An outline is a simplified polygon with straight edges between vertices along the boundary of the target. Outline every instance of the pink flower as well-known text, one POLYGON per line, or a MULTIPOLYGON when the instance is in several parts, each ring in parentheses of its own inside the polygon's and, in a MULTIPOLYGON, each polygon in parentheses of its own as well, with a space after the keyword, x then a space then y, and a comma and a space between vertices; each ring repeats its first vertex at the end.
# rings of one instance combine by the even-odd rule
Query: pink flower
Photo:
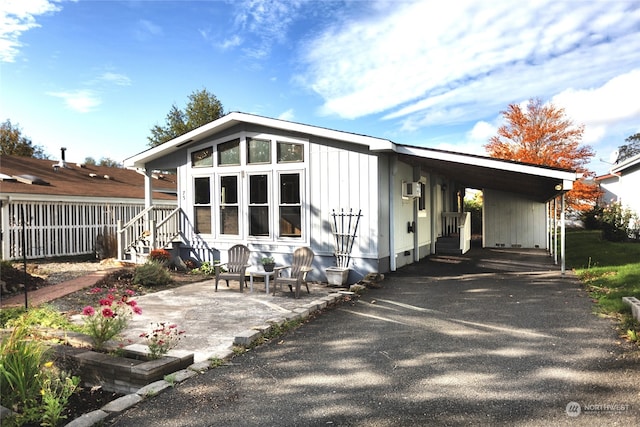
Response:
POLYGON ((127 289, 125 292, 127 295, 132 296, 136 293, 133 290, 127 289))
POLYGON ((111 308, 107 307, 105 307, 104 309, 103 307, 102 314, 103 316, 109 318, 113 318, 115 314, 111 308))
POLYGON ((112 293, 117 293, 117 288, 113 288, 109 289, 109 292, 112 293))
POLYGON ((107 297, 108 299, 113 300, 115 299, 115 296, 112 294, 108 294, 107 297))
POLYGON ((112 300, 104 298, 102 299, 100 299, 99 304, 102 306, 111 306, 112 304, 112 300))
POLYGON ((137 306, 137 302, 134 300, 130 300, 126 302, 126 304, 133 307, 137 306))
POLYGON ((87 306, 83 308, 82 314, 87 316, 91 316, 95 314, 95 309, 91 306, 87 306))
POLYGON ((94 294, 102 292, 102 289, 97 287, 95 287, 90 290, 90 293, 94 294))
POLYGON ((140 307, 136 306, 133 307, 133 312, 136 314, 141 315, 142 313, 142 311, 140 307))
POLYGON ((170 326, 169 324, 169 329, 173 329, 177 328, 177 325, 175 324, 171 324, 170 326))

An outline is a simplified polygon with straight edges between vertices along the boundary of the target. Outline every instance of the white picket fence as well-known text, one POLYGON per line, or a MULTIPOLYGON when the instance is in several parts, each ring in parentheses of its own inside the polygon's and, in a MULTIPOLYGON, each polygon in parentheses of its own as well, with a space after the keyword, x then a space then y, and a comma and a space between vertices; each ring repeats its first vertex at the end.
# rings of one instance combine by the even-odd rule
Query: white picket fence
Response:
MULTIPOLYGON (((11 201, 3 205, 1 214, 2 228, 2 259, 21 259, 25 256, 30 259, 91 254, 96 250, 96 239, 99 234, 111 233, 115 236, 117 229, 117 220, 128 222, 144 209, 144 203, 102 203, 31 201, 11 201)), ((173 205, 169 210, 176 207, 173 205)))

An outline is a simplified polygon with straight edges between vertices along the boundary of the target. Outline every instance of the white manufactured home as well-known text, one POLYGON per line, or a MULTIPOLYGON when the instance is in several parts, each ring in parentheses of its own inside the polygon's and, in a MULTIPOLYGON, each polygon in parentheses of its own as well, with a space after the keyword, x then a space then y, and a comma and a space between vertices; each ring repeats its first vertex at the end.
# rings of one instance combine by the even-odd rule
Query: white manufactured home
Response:
MULTIPOLYGON (((182 255, 203 260, 225 260, 227 249, 240 242, 252 250, 252 264, 268 254, 281 264, 287 263, 295 247, 310 246, 315 254, 313 280, 324 280, 324 270, 340 261, 335 252, 346 253, 352 283, 370 272, 392 271, 439 251, 463 253, 470 249, 470 218, 461 208, 465 187, 485 190, 485 246, 528 247, 549 248, 548 202, 570 189, 576 177, 575 172, 399 144, 388 140, 242 113, 234 112, 161 145, 126 159, 125 166, 143 171, 147 177, 147 211, 153 211, 151 174, 158 170, 176 170, 178 207, 171 222, 173 230, 150 223, 142 226, 157 244, 180 246, 182 255), (349 235, 345 251, 343 235, 349 235)), ((122 258, 130 257, 124 248, 135 247, 136 232, 120 229, 122 258)))

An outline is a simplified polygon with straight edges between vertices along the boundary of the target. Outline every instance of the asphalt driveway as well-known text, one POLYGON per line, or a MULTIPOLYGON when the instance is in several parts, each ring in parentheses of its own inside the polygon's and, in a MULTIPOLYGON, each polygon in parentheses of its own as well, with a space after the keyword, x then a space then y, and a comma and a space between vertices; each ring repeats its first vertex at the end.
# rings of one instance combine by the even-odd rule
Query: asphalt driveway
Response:
POLYGON ((592 303, 570 272, 563 277, 543 251, 474 250, 465 257, 433 257, 386 276, 382 289, 368 290, 357 302, 341 304, 276 341, 234 358, 225 366, 213 369, 179 384, 108 420, 105 425, 128 426, 322 426, 505 425, 543 426, 558 425, 640 425, 640 360, 636 349, 618 339, 612 321, 592 315, 592 303))

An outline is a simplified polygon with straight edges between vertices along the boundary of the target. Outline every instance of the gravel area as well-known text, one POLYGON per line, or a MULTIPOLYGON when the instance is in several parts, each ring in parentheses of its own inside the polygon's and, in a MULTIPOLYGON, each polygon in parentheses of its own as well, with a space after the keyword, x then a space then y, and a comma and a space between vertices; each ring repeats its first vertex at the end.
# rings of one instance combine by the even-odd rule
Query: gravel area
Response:
MULTIPOLYGON (((54 285, 86 275, 96 271, 108 270, 122 266, 122 264, 112 259, 108 259, 100 261, 88 261, 84 260, 74 261, 65 261, 27 260, 27 271, 30 275, 44 279, 49 285, 54 285)), ((21 271, 23 270, 23 262, 14 262, 12 266, 21 271)))

